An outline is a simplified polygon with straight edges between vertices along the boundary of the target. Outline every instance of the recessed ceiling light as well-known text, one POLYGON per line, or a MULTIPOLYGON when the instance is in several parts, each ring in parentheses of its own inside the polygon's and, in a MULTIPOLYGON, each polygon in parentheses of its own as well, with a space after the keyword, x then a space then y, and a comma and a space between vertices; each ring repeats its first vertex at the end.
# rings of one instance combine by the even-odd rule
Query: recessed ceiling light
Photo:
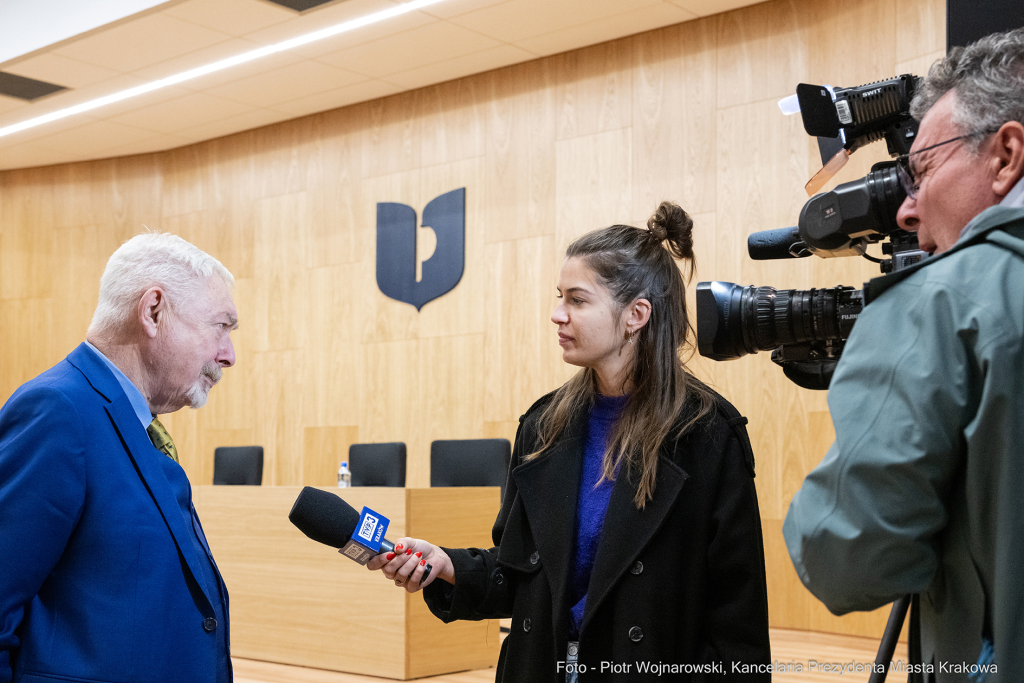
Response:
POLYGON ((0 94, 29 101, 67 89, 62 86, 5 72, 0 72, 0 94))
POLYGON ((344 22, 271 45, 256 49, 203 66, 43 115, 25 121, 0 128, 0 138, 9 135, 161 89, 242 64, 383 21, 444 1, 440 0, 413 0, 398 6, 344 22))
POLYGON ((331 2, 333 0, 268 0, 271 2, 287 8, 302 12, 315 7, 331 2))

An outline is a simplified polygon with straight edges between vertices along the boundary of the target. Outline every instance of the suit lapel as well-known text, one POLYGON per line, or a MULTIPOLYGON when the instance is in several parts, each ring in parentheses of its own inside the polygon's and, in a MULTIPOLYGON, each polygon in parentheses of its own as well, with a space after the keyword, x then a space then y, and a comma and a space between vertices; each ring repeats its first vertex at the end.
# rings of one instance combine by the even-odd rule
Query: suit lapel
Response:
POLYGON ((581 632, 585 630, 590 619, 616 583, 629 569, 640 553, 659 530, 674 506, 688 476, 684 471, 665 457, 660 457, 658 464, 655 494, 642 511, 635 506, 634 499, 637 489, 635 482, 624 471, 617 476, 611 495, 587 593, 587 598, 581 632))
POLYGON ((123 396, 105 407, 121 439, 127 454, 134 464, 139 476, 158 508, 194 576, 199 577, 203 575, 199 566, 194 542, 171 486, 163 472, 161 459, 168 457, 155 449, 141 425, 127 397, 123 396))
POLYGON ((515 468, 513 473, 532 534, 552 591, 552 605, 557 612, 564 606, 571 559, 575 541, 575 521, 578 492, 582 463, 582 439, 577 428, 574 433, 562 439, 546 455, 515 468))
POLYGON ((121 441, 126 453, 166 524, 193 577, 203 577, 194 543, 171 486, 164 474, 162 459, 168 457, 154 447, 127 397, 117 380, 106 366, 83 343, 70 354, 67 360, 82 373, 99 395, 109 402, 104 407, 121 441))

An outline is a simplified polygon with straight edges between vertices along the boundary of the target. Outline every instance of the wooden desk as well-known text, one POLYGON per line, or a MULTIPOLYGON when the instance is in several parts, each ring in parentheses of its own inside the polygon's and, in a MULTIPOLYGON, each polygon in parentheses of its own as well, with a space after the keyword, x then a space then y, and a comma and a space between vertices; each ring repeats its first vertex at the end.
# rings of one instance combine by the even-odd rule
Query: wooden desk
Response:
MULTIPOLYGON (((193 490, 193 499, 212 550, 229 591, 232 656, 404 680, 496 665, 499 649, 498 620, 444 624, 428 611, 420 593, 410 595, 382 576, 341 556, 336 550, 308 539, 286 518, 302 487, 196 486, 193 490)), ((403 536, 420 537, 446 547, 490 547, 490 529, 499 507, 498 487, 415 489, 358 487, 339 491, 356 510, 366 505, 392 519, 387 536, 391 541, 403 536)))

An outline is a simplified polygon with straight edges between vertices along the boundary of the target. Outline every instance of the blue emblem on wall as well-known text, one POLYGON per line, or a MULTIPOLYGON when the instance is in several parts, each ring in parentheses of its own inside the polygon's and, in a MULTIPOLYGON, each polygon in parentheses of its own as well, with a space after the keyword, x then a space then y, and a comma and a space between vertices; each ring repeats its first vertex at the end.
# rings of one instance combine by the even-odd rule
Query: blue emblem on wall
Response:
POLYGON ((433 255, 422 264, 422 280, 416 282, 417 228, 417 215, 412 207, 400 203, 382 202, 377 204, 377 246, 376 277, 379 288, 388 297, 413 305, 418 311, 427 303, 445 294, 457 285, 464 271, 465 246, 465 187, 441 195, 430 201, 423 210, 422 226, 432 228, 436 236, 436 247, 433 255))

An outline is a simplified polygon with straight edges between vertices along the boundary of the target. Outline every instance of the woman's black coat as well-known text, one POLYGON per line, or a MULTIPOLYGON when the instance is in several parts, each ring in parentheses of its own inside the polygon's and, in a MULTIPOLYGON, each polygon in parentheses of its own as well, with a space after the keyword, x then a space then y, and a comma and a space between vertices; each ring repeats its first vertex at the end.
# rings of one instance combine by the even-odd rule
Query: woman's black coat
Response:
MULTIPOLYGON (((663 444, 653 498, 641 512, 633 503, 637 484, 623 473, 615 481, 593 568, 579 640, 580 681, 727 680, 771 680, 765 666, 770 662, 767 604, 762 534, 753 477, 753 461, 742 417, 722 398, 715 411, 678 440, 663 444), (677 669, 662 669, 662 676, 637 670, 644 665, 678 665, 677 669)), ((586 414, 573 422, 557 445, 531 462, 524 457, 538 448, 537 422, 550 394, 536 403, 520 420, 503 505, 492 531, 495 548, 447 550, 455 569, 456 587, 438 580, 425 589, 426 602, 433 613, 444 621, 512 617, 511 631, 502 646, 495 679, 502 683, 563 682, 570 614, 568 591, 575 540, 575 519, 586 429, 586 414)))

